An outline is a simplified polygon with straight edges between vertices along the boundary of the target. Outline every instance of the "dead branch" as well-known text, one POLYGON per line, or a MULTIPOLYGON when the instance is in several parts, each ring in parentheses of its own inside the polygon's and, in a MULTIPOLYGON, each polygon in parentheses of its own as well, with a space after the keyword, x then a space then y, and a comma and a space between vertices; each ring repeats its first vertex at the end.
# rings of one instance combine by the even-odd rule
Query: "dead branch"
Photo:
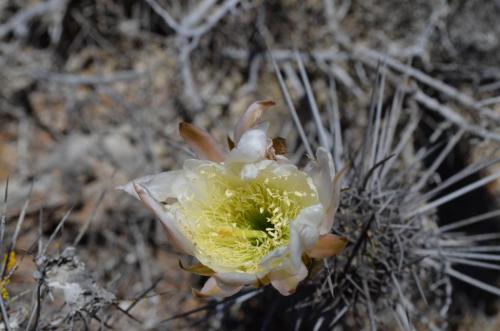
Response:
POLYGON ((0 26, 0 38, 4 38, 7 34, 13 31, 16 36, 23 37, 27 35, 29 29, 27 24, 34 18, 45 14, 63 10, 66 6, 67 0, 50 0, 46 2, 41 2, 17 13, 8 21, 0 26))

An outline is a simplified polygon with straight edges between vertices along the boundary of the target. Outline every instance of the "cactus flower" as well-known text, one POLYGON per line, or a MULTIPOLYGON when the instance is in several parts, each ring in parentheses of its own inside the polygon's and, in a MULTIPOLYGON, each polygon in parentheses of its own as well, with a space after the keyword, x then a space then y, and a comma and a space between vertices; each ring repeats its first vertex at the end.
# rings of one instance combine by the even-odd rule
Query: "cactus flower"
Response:
POLYGON ((282 140, 267 138, 267 123, 259 123, 262 113, 275 103, 271 101, 260 101, 251 105, 239 120, 235 128, 229 152, 225 152, 208 133, 190 124, 181 123, 179 129, 182 137, 200 158, 185 160, 182 170, 174 170, 137 179, 119 188, 134 196, 153 212, 166 228, 172 244, 185 253, 195 257, 201 264, 183 268, 189 271, 210 277, 200 291, 194 291, 195 295, 224 297, 233 295, 246 285, 257 287, 270 284, 285 296, 293 293, 299 283, 307 277, 308 269, 305 262, 334 255, 340 252, 345 246, 345 239, 330 233, 339 200, 341 171, 335 176, 330 153, 322 148, 318 149, 316 157, 304 170, 300 170, 283 155, 282 140))

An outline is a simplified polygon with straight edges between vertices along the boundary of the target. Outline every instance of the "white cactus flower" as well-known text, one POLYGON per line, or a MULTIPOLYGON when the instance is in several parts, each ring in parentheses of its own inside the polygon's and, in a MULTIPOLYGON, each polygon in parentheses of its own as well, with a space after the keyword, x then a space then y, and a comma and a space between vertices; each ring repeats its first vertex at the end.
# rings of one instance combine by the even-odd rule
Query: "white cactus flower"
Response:
POLYGON ((164 225, 173 244, 182 251, 197 258, 201 264, 184 269, 210 277, 201 290, 194 293, 200 296, 213 296, 224 297, 236 294, 244 285, 259 286, 270 284, 285 296, 293 293, 298 285, 309 273, 304 261, 323 258, 339 253, 345 246, 346 240, 330 233, 339 200, 341 171, 335 176, 330 153, 322 148, 318 149, 316 158, 306 167, 307 171, 300 170, 282 155, 277 155, 272 140, 267 137, 267 124, 258 124, 263 111, 275 104, 271 101, 262 101, 252 104, 239 120, 234 133, 235 147, 226 154, 209 134, 187 123, 180 123, 180 134, 200 158, 185 161, 183 168, 137 179, 119 188, 125 191, 142 201, 164 225))

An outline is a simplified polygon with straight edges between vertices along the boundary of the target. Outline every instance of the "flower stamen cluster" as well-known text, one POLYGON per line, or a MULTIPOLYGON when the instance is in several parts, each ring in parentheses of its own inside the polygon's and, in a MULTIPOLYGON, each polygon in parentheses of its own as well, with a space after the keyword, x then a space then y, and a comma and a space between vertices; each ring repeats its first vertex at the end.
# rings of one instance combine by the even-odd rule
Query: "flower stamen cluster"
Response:
POLYGON ((216 265, 220 268, 242 272, 259 272, 262 268, 258 263, 274 249, 285 246, 289 240, 291 221, 295 219, 301 209, 318 203, 317 193, 307 182, 307 175, 298 172, 294 174, 278 175, 263 173, 251 180, 242 180, 230 173, 225 173, 225 169, 216 165, 211 165, 205 170, 200 170, 199 175, 206 176, 207 191, 206 195, 211 198, 199 200, 194 197, 181 198, 180 203, 170 206, 170 210, 183 220, 180 224, 191 241, 196 243, 197 255, 201 262, 207 265, 216 265), (293 186, 294 190, 289 190, 289 186, 293 186), (300 190, 296 189, 299 183, 300 190))

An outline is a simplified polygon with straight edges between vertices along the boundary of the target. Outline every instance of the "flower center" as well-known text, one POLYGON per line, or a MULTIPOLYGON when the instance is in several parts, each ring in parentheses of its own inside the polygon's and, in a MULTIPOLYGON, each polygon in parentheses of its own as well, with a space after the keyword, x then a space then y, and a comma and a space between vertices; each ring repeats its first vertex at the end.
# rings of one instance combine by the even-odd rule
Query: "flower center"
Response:
POLYGON ((317 195, 307 182, 307 176, 298 170, 292 174, 278 175, 264 171, 257 178, 250 180, 242 180, 233 174, 205 171, 199 174, 203 174, 203 183, 204 198, 192 197, 181 202, 180 210, 184 219, 187 223, 184 228, 186 233, 196 245, 198 259, 204 264, 218 271, 258 272, 260 261, 273 250, 288 244, 290 231, 290 224, 297 216, 301 209, 317 203, 317 195))
POLYGON ((270 220, 272 216, 272 215, 269 211, 265 210, 262 211, 262 213, 259 211, 253 210, 248 216, 247 220, 251 229, 254 230, 265 232, 267 232, 267 229, 274 229, 274 225, 270 220))

